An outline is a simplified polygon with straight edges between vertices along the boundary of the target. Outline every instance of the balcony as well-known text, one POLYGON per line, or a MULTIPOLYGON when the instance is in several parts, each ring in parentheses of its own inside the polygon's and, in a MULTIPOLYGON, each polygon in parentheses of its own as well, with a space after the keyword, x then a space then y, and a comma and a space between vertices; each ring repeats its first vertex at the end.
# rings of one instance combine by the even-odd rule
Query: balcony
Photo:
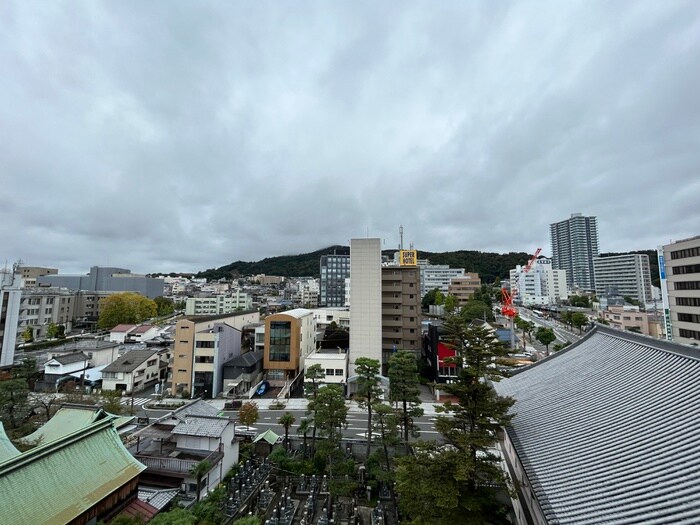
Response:
POLYGON ((186 477, 195 466, 206 459, 212 466, 216 465, 224 457, 223 452, 215 451, 206 456, 200 457, 192 457, 196 454, 185 454, 189 457, 183 460, 178 457, 156 457, 139 454, 133 455, 137 460, 147 467, 147 469, 153 473, 158 473, 182 476, 186 477))

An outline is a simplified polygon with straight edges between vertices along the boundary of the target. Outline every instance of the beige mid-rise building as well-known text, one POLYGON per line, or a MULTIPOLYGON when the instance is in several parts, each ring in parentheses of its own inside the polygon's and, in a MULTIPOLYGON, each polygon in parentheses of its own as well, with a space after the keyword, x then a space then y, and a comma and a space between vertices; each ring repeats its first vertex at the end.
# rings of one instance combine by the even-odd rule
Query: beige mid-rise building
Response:
POLYGON ((259 322, 260 318, 259 311, 211 316, 190 316, 179 320, 176 325, 171 378, 171 389, 173 394, 181 394, 185 391, 192 395, 199 394, 206 397, 215 396, 220 389, 221 368, 228 359, 236 357, 235 353, 241 351, 240 333, 246 325, 259 322), (235 336, 229 328, 234 329, 238 334, 237 346, 234 340, 235 336))
POLYGON ((481 288, 481 282, 479 274, 468 272, 462 277, 452 279, 448 288, 448 293, 456 297, 460 306, 464 305, 474 294, 478 290, 481 288))
POLYGON ((659 266, 666 319, 667 337, 677 343, 692 344, 696 345, 700 344, 700 236, 694 237, 663 246, 659 251, 659 266))

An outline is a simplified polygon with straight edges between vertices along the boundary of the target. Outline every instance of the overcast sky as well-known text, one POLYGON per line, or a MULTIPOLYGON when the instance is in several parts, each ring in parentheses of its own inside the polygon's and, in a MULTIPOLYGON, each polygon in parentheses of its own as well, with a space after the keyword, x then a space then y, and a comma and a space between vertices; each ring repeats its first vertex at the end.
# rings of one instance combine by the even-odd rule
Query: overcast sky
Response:
POLYGON ((234 261, 305 252, 368 235, 385 239, 386 249, 398 245, 398 226, 403 223, 406 242, 428 251, 550 251, 549 225, 576 212, 598 216, 601 251, 645 249, 700 233, 700 1, 577 1, 269 2, 135 1, 77 2, 17 0, 0 2, 0 257, 4 260, 59 267, 62 273, 87 272, 91 265, 120 266, 139 272, 202 270, 234 261))

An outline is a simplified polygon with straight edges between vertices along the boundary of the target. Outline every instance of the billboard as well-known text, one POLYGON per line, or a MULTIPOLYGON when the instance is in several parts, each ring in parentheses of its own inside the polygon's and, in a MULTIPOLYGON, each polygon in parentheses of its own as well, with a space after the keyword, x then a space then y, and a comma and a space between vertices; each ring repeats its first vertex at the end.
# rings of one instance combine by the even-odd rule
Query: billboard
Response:
POLYGON ((417 266, 417 250, 400 250, 399 254, 399 260, 400 266, 417 266))

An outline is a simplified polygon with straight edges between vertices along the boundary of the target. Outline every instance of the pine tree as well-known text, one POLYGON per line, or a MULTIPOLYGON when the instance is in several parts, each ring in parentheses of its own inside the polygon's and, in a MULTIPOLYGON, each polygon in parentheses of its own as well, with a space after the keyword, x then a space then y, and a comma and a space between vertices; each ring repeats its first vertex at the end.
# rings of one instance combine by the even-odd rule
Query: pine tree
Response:
POLYGON ((493 487, 506 484, 506 477, 499 464, 499 457, 490 450, 497 444, 497 431, 513 418, 509 411, 515 400, 497 395, 490 382, 499 380, 503 374, 493 365, 496 358, 506 355, 506 348, 483 326, 471 326, 460 316, 450 316, 443 325, 446 341, 456 352, 452 360, 457 366, 457 376, 454 382, 443 386, 444 391, 457 401, 445 403, 440 410, 448 415, 438 416, 435 427, 443 436, 447 446, 422 444, 418 446, 415 455, 400 459, 397 477, 401 508, 410 516, 414 523, 491 523, 498 520, 498 505, 493 487), (433 487, 439 487, 440 494, 435 494, 433 487), (414 479, 422 479, 420 484, 415 483, 414 479))
POLYGON ((380 361, 373 359, 364 357, 356 358, 355 365, 355 372, 357 376, 357 389, 354 400, 358 401, 360 407, 366 409, 368 414, 367 427, 367 436, 366 457, 369 457, 371 450, 372 426, 372 419, 373 405, 378 401, 381 394, 381 390, 379 386, 380 366, 380 361))
POLYGON ((413 422, 414 418, 422 417, 423 411, 419 395, 420 391, 419 387, 417 365, 414 353, 410 351, 402 350, 390 356, 388 374, 390 382, 390 400, 398 405, 399 416, 402 426, 404 443, 408 451, 409 435, 418 436, 417 427, 413 422))

